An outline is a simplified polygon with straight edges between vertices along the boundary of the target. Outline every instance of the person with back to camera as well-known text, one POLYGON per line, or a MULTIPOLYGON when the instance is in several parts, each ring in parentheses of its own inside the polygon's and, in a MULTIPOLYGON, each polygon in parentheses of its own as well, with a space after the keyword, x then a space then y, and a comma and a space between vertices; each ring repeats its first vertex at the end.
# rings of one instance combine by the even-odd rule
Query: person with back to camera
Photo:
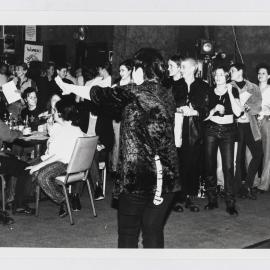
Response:
POLYGON ((157 50, 150 48, 142 48, 133 57, 135 66, 132 75, 134 83, 126 86, 111 88, 89 87, 71 86, 62 82, 59 77, 55 80, 65 93, 72 92, 85 98, 90 99, 97 105, 101 104, 112 112, 122 111, 122 115, 120 135, 120 151, 118 167, 119 183, 118 233, 118 248, 137 248, 140 230, 142 232, 143 244, 144 248, 164 248, 164 227, 166 218, 174 197, 174 193, 180 189, 178 173, 177 154, 174 142, 174 116, 167 111, 166 99, 161 98, 166 90, 161 85, 165 72, 165 65, 162 57, 157 50))
POLYGON ((36 177, 39 184, 45 193, 55 202, 60 205, 59 216, 63 217, 67 215, 67 211, 65 203, 65 198, 61 188, 53 181, 56 177, 65 173, 73 151, 77 138, 85 135, 77 125, 78 117, 75 104, 69 97, 65 97, 56 103, 55 108, 56 110, 54 116, 55 123, 50 132, 50 137, 47 144, 47 149, 45 153, 41 158, 40 162, 34 165, 26 167, 26 170, 30 170, 30 174, 36 173, 36 177))

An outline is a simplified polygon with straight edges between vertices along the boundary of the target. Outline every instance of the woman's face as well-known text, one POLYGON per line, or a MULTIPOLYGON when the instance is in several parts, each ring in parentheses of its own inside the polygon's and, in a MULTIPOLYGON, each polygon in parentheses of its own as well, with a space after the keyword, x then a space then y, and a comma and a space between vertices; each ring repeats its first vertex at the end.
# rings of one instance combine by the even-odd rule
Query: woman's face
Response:
POLYGON ((214 78, 216 85, 225 85, 226 83, 226 77, 227 73, 222 69, 217 69, 215 72, 214 78))
POLYGON ((26 100, 29 108, 30 107, 36 107, 37 103, 37 96, 35 92, 31 92, 27 97, 26 100))
POLYGON ((260 68, 258 72, 258 81, 261 83, 267 83, 268 80, 270 76, 269 75, 267 71, 268 70, 264 68, 260 68))
POLYGON ((169 75, 170 77, 174 76, 179 73, 180 73, 180 66, 177 65, 177 63, 171 60, 169 60, 168 63, 168 67, 169 75))
POLYGON ((27 70, 24 70, 22 66, 16 66, 15 71, 16 76, 19 77, 24 76, 26 74, 27 70))
POLYGON ((62 99, 57 95, 53 95, 51 99, 51 108, 54 109, 55 109, 55 104, 60 100, 62 99))
POLYGON ((121 79, 124 79, 122 80, 126 79, 131 76, 131 70, 127 70, 129 69, 124 65, 121 65, 119 69, 119 74, 120 72, 121 79))

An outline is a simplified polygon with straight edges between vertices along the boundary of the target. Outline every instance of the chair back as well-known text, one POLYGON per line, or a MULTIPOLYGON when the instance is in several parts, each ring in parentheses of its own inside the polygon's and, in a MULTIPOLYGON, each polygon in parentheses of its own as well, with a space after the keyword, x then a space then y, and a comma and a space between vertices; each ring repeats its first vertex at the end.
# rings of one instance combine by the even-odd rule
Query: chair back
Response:
POLYGON ((70 161, 67 168, 67 174, 74 174, 87 171, 91 166, 96 149, 97 148, 98 136, 94 136, 90 137, 79 137, 76 142, 70 161))

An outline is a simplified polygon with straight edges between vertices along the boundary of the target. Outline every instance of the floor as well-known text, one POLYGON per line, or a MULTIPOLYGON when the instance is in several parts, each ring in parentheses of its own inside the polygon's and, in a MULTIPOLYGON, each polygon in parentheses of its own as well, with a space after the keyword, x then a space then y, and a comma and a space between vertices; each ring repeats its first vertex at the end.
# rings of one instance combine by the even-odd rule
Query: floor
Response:
MULTIPOLYGON (((12 247, 83 248, 117 248, 117 211, 111 207, 110 188, 109 184, 105 200, 95 202, 98 217, 93 217, 85 188, 82 198, 82 203, 83 209, 79 212, 73 212, 76 225, 70 226, 68 216, 62 219, 58 217, 58 206, 49 200, 40 202, 40 212, 39 217, 31 216, 31 217, 15 215, 14 218, 16 223, 11 226, 0 226, 0 247, 12 247)), ((219 208, 210 212, 202 209, 206 203, 206 199, 198 199, 198 202, 201 207, 201 211, 197 213, 193 213, 186 209, 183 213, 178 213, 172 212, 169 217, 165 229, 165 248, 172 248, 186 249, 193 248, 205 249, 214 248, 214 249, 243 248, 265 240, 270 238, 269 227, 270 229, 270 193, 260 194, 257 201, 239 199, 237 202, 239 213, 239 217, 231 217, 225 211, 225 205, 223 200, 220 199, 219 208)))

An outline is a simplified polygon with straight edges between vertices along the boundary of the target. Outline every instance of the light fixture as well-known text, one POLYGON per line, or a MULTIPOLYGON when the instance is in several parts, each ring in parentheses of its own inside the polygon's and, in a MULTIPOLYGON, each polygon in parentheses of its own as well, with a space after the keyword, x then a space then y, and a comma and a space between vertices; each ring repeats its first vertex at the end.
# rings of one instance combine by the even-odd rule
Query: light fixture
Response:
POLYGON ((214 54, 214 42, 210 40, 204 40, 202 39, 200 43, 200 53, 204 55, 210 55, 214 54))

